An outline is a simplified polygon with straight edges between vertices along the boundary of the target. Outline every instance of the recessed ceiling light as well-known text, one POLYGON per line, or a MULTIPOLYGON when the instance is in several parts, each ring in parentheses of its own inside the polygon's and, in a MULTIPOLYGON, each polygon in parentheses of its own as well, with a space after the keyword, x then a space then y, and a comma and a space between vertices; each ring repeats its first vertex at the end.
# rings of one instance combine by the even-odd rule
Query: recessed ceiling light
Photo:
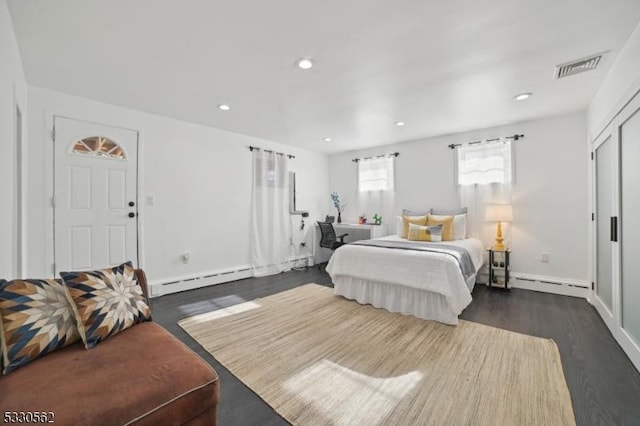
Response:
POLYGON ((314 64, 312 60, 308 58, 302 58, 298 60, 297 65, 300 69, 307 70, 311 69, 312 68, 314 64))
POLYGON ((226 104, 219 104, 217 107, 219 110, 226 111, 230 110, 230 106, 226 104))
POLYGON ((329 137, 326 137, 322 139, 324 140, 322 141, 326 142, 330 142, 333 140, 329 137))
POLYGON ((394 123, 396 124, 395 125, 399 127, 404 126, 406 123, 403 121, 398 121, 394 123))
POLYGON ((515 96, 514 99, 520 101, 525 100, 532 96, 532 93, 528 93, 528 92, 526 93, 522 93, 515 96))

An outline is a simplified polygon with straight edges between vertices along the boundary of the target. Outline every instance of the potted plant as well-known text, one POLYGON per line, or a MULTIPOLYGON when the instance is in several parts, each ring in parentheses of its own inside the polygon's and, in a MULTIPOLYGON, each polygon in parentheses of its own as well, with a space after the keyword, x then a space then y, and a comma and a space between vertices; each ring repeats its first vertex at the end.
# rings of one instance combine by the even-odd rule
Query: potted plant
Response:
POLYGON ((341 201, 339 195, 335 192, 331 192, 330 196, 338 213, 337 222, 337 223, 341 223, 342 221, 341 217, 341 213, 344 209, 346 207, 347 203, 341 201))

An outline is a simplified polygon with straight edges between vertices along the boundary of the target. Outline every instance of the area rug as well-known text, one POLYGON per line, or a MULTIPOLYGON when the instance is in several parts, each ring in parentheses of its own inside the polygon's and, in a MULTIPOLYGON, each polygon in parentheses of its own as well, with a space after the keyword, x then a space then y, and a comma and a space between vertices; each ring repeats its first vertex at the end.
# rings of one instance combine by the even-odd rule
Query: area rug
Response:
POLYGON ((308 284, 291 290, 179 321, 179 325, 228 369, 288 421, 299 425, 575 425, 574 414, 557 347, 552 340, 538 338, 465 321, 453 326, 388 312, 333 295, 332 289, 314 284, 308 284))

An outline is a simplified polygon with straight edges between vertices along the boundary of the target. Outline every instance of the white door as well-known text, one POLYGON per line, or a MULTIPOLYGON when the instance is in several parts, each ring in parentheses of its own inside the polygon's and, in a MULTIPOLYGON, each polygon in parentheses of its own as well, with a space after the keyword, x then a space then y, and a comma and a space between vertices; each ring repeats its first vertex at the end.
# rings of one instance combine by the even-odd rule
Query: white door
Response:
POLYGON ((138 135, 136 131, 65 118, 54 117, 54 236, 55 272, 100 269, 131 261, 137 266, 137 153, 138 135))
POLYGON ((639 306, 640 296, 640 243, 640 169, 637 164, 640 157, 640 97, 636 96, 635 100, 629 103, 620 116, 618 122, 619 144, 619 170, 617 174, 620 181, 619 188, 620 197, 619 210, 620 221, 619 232, 620 240, 619 289, 620 306, 619 319, 619 342, 636 367, 640 370, 640 310, 639 306))
POLYGON ((640 96, 636 96, 625 107, 605 130, 592 144, 595 152, 594 181, 595 209, 596 213, 595 230, 595 289, 593 300, 594 305, 613 335, 635 366, 640 370, 640 310, 637 305, 640 298, 640 225, 640 169, 637 164, 640 157, 640 96))
POLYGON ((616 149, 614 126, 609 126, 594 143, 594 156, 595 163, 594 167, 595 185, 595 251, 596 255, 595 272, 595 292, 594 305, 609 327, 614 327, 614 309, 615 299, 614 295, 615 265, 614 255, 615 239, 612 233, 616 214, 615 207, 616 184, 614 171, 615 147, 616 149))

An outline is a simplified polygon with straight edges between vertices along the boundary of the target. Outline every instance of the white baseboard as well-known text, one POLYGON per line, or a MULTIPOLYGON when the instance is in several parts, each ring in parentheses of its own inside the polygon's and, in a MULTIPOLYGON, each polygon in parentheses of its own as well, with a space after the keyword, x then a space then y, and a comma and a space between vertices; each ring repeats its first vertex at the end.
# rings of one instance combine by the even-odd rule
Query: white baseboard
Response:
POLYGON ((510 279, 511 288, 515 288, 552 293, 557 294, 583 298, 588 298, 591 293, 591 283, 583 280, 543 276, 523 273, 513 272, 510 279))
POLYGON ((241 266, 225 270, 214 271, 195 276, 190 276, 176 277, 150 283, 150 297, 156 297, 183 291, 195 289, 207 286, 219 284, 246 278, 253 276, 252 269, 248 266, 241 266))
MULTIPOLYGON (((234 267, 223 270, 214 271, 197 275, 177 277, 151 282, 149 286, 151 298, 174 293, 238 280, 248 278, 253 276, 253 272, 251 267, 247 265, 234 267)), ((309 261, 310 255, 303 255, 305 256, 291 257, 286 264, 285 269, 290 270, 296 266, 307 266, 309 261)))

